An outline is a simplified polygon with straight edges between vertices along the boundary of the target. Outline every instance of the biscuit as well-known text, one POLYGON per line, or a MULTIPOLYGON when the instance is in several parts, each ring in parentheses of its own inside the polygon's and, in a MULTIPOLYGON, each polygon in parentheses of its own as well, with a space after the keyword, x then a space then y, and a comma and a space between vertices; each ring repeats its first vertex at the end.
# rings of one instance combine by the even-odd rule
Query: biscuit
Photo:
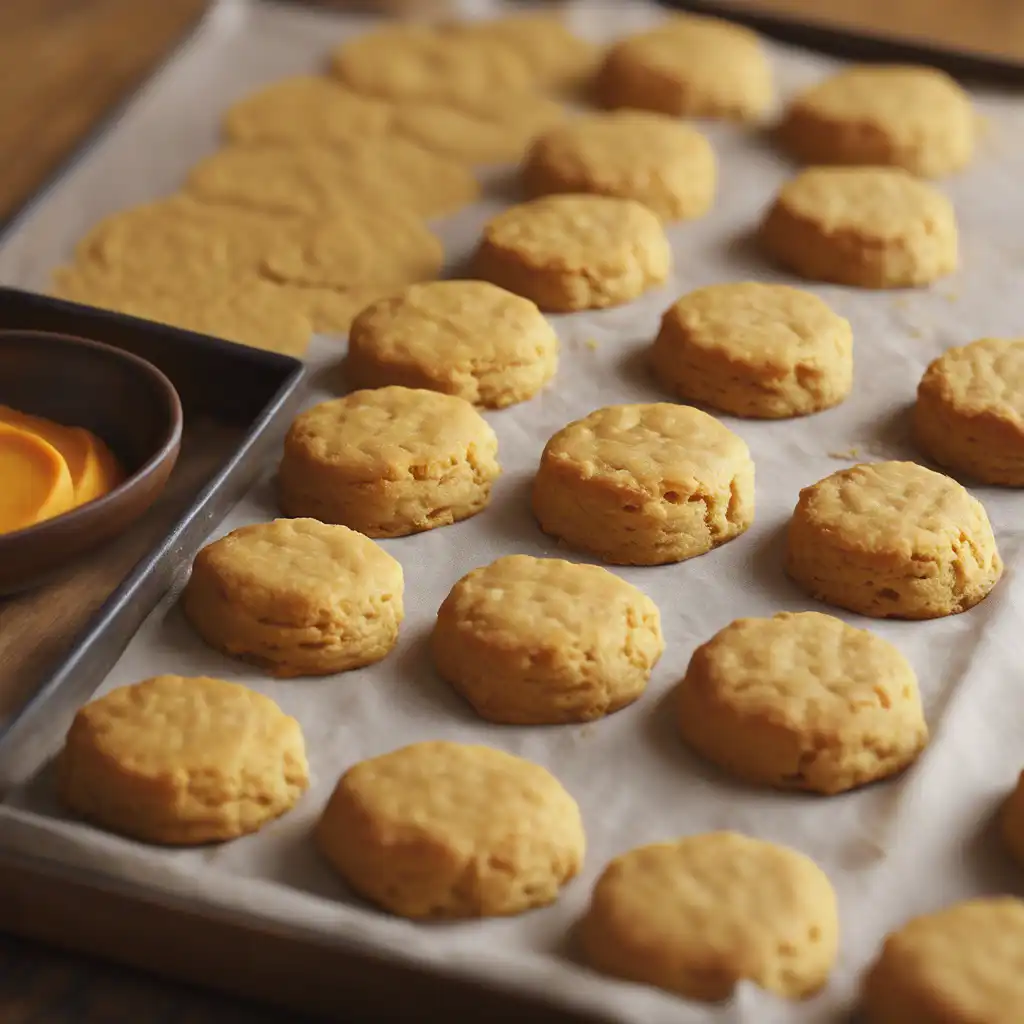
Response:
POLYGON ((802 490, 787 532, 786 573, 813 597, 832 605, 875 618, 930 619, 963 612, 983 600, 1001 577, 1003 566, 984 506, 952 479, 910 462, 887 462, 857 465, 835 473, 802 490))
POLYGON ((694 999, 711 1002, 727 1000, 741 981, 749 981, 780 996, 795 999, 807 998, 823 988, 836 958, 838 943, 837 900, 828 878, 812 860, 795 850, 730 832, 712 832, 636 848, 612 860, 597 881, 580 929, 583 950, 594 969, 619 978, 654 986, 694 999))
POLYGON ((777 129, 780 142, 796 159, 808 164, 895 166, 922 177, 935 178, 954 172, 970 162, 975 142, 975 118, 968 95, 947 73, 931 67, 874 65, 847 68, 794 97, 777 129))
POLYGON ((668 278, 673 257, 658 216, 636 201, 602 196, 561 195, 540 198, 505 210, 488 221, 472 262, 473 274, 534 301, 542 310, 560 313, 625 304, 668 278))
POLYGON ((326 525, 313 519, 283 519, 241 527, 200 550, 181 598, 184 615, 207 644, 227 654, 254 663, 280 678, 334 674, 367 665, 383 659, 395 646, 403 616, 403 572, 399 563, 370 539, 341 525, 326 525))
POLYGON ((231 839, 254 831, 292 808, 308 786, 308 769, 301 727, 270 699, 240 685, 212 678, 163 675, 112 691, 81 708, 75 717, 58 760, 58 790, 63 803, 73 812, 105 828, 145 842, 172 845, 195 845, 231 839))
POLYGON ((1006 1024, 1024 1019, 1024 972, 1020 969, 1024 950, 1024 900, 1003 896, 969 900, 913 919, 887 937, 879 956, 864 978, 862 990, 862 1007, 867 1024, 1006 1024))
POLYGON ((480 38, 441 27, 409 24, 387 26, 345 42, 332 55, 333 74, 350 88, 357 92, 398 102, 416 100, 444 103, 454 106, 473 103, 477 97, 491 94, 529 91, 536 81, 527 57, 501 40, 480 38))
POLYGON ((312 336, 312 324, 286 293, 271 283, 257 278, 242 278, 236 281, 226 277, 210 276, 201 285, 190 271, 179 278, 156 283, 150 278, 112 271, 98 271, 87 265, 74 265, 56 270, 51 291, 57 297, 254 347, 299 357, 305 354, 312 336))
POLYGON ((822 613, 781 613, 767 619, 749 618, 732 622, 694 652, 678 691, 678 728, 687 746, 739 779, 762 785, 835 794, 893 775, 910 765, 927 744, 928 734, 915 673, 898 649, 881 638, 822 613))
POLYGON ((743 533, 754 520, 754 465, 744 441, 711 416, 690 407, 659 403, 605 407, 565 427, 546 442, 532 490, 532 508, 542 530, 571 546, 614 564, 651 565, 680 561, 703 554, 743 533))
POLYGON ((945 196, 901 169, 873 167, 819 167, 807 169, 783 186, 760 227, 762 245, 781 265, 805 278, 872 289, 898 288, 924 285, 955 271, 958 260, 958 233, 953 207, 945 196))
POLYGON ((489 747, 437 741, 419 743, 358 763, 342 775, 318 824, 315 836, 321 852, 347 883, 362 896, 394 914, 409 918, 468 918, 512 915, 556 901, 560 888, 579 872, 586 847, 581 815, 575 801, 544 767, 489 747))
POLYGON ((532 302, 483 281, 442 281, 410 287, 400 294, 380 300, 363 311, 355 321, 350 334, 347 367, 350 379, 359 387, 378 387, 394 384, 439 391, 487 408, 500 408, 531 398, 553 377, 557 369, 558 339, 555 331, 532 302))
POLYGON ((816 295, 783 285, 741 282, 708 286, 685 295, 666 311, 648 357, 658 379, 679 397, 740 417, 779 418, 806 415, 840 404, 851 391, 853 379, 852 331, 849 324, 816 295))
POLYGON ((278 476, 279 502, 284 515, 346 525, 370 537, 396 537, 444 526, 475 515, 489 503, 492 484, 500 473, 495 433, 465 399, 430 391, 395 386, 360 391, 317 405, 296 417, 287 434, 278 476))
POLYGON ((581 116, 540 136, 533 144, 520 171, 526 192, 534 196, 562 193, 595 194, 638 200, 666 222, 700 217, 710 209, 715 194, 716 168, 714 153, 708 140, 692 127, 666 115, 642 111, 619 111, 581 116))
POLYGON ((423 101, 402 103, 395 106, 392 130, 426 149, 465 163, 476 164, 492 164, 519 160, 535 136, 566 119, 566 108, 549 97, 531 92, 480 96, 459 106, 423 101))
POLYGON ((940 465, 985 483, 1016 487, 1024 486, 1024 339, 998 339, 986 338, 961 347, 951 348, 929 365, 918 386, 914 417, 914 430, 919 446, 940 465))
POLYGON ((478 199, 479 185, 465 165, 430 152, 408 140, 391 135, 346 144, 289 146, 263 145, 227 146, 202 161, 189 173, 185 186, 187 193, 206 202, 235 205, 274 213, 319 217, 339 207, 347 209, 354 205, 375 209, 403 208, 426 217, 450 213, 478 199))
POLYGON ((1001 816, 1001 828, 1004 841, 1008 851, 1014 859, 1020 866, 1024 868, 1024 771, 1022 771, 1015 787, 1004 805, 1001 816))
POLYGON ((224 137, 231 142, 243 144, 268 143, 280 145, 350 143, 385 134, 391 122, 392 112, 388 104, 350 92, 329 76, 301 75, 278 80, 238 101, 228 109, 222 121, 224 137))
POLYGON ((758 121, 767 113, 773 102, 772 71, 756 33, 726 20, 687 14, 674 16, 652 30, 624 39, 611 47, 597 76, 596 91, 599 102, 606 107, 651 110, 674 116, 720 118, 741 121, 758 121))
POLYGON ((602 567, 513 554, 470 572, 457 582, 439 610, 432 638, 433 661, 439 673, 488 721, 521 725, 583 722, 606 716, 637 700, 643 694, 652 670, 664 650, 658 607, 642 592, 602 567))
POLYGON ((560 91, 577 92, 590 81, 603 59, 601 48, 575 35, 560 15, 554 12, 539 11, 465 23, 455 27, 461 36, 470 40, 495 41, 518 53, 528 64, 535 86, 560 91))

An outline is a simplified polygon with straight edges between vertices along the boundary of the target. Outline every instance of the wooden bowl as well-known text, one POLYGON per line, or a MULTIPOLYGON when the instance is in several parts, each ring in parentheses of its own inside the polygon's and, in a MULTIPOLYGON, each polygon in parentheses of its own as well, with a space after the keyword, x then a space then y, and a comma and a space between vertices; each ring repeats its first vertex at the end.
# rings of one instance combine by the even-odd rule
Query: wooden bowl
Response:
POLYGON ((0 404, 66 425, 85 427, 103 439, 119 459, 127 475, 123 483, 103 497, 28 528, 0 535, 0 595, 34 588, 124 530, 150 508, 167 483, 180 451, 183 417, 179 396, 170 381, 153 365, 135 355, 101 343, 65 335, 33 331, 0 331, 0 404))

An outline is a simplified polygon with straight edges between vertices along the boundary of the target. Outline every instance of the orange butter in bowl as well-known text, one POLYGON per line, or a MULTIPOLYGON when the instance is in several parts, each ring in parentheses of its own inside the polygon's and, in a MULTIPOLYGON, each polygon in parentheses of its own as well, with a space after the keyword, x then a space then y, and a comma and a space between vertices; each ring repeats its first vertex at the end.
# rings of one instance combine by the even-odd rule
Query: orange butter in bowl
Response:
POLYGON ((101 439, 83 428, 67 426, 0 405, 0 534, 29 527, 103 496, 123 481, 124 474, 115 456, 101 439))

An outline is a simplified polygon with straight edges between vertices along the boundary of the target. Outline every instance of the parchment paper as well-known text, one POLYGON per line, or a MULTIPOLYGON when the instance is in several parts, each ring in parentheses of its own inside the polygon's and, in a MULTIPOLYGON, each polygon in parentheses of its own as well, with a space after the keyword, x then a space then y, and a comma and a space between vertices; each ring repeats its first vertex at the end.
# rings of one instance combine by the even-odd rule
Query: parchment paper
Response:
MULTIPOLYGON (((822 799, 745 789, 695 761, 675 738, 668 699, 695 646, 736 617, 816 607, 783 578, 781 534, 801 488, 856 460, 916 457, 907 437, 906 414, 923 367, 944 348, 980 337, 1023 334, 1024 109, 1008 95, 976 93, 986 130, 977 165, 943 186, 956 203, 962 231, 962 271, 928 290, 894 294, 810 286, 853 322, 857 385, 845 405, 809 419, 777 422, 726 420, 751 446, 757 467, 757 521, 747 534, 711 554, 676 566, 616 570, 652 595, 661 607, 668 647, 643 700, 607 720, 581 727, 513 728, 483 725, 432 673, 425 644, 438 605, 461 574, 506 552, 567 556, 537 530, 528 510, 528 485, 543 443, 557 428, 603 404, 664 398, 645 372, 642 358, 663 310, 678 295, 703 284, 732 279, 786 280, 762 261, 748 239, 761 211, 791 169, 760 135, 732 126, 708 126, 722 165, 719 199, 710 217, 670 228, 677 264, 670 284, 623 308, 554 319, 563 344, 560 374, 543 396, 488 417, 498 434, 504 472, 489 510, 466 523, 383 544, 406 568, 408 614, 397 651, 378 666, 332 678, 275 682, 203 647, 184 624, 172 594, 151 615, 104 685, 105 689, 162 672, 205 673, 237 680, 269 694, 303 723, 314 781, 298 808, 254 837, 199 851, 163 852, 64 819, 54 803, 47 770, 0 811, 0 849, 110 876, 176 900, 326 943, 353 944, 542 994, 550 1000, 630 1022, 822 1022, 846 1019, 859 976, 886 932, 909 916, 969 895, 1019 887, 992 833, 992 814, 1024 761, 1020 618, 1024 597, 1020 569, 1022 496, 994 489, 976 489, 993 521, 1008 570, 991 597, 966 615, 928 623, 851 622, 874 629, 904 650, 919 674, 934 741, 916 767, 897 780, 842 797, 822 799), (582 804, 590 845, 585 871, 553 907, 508 920, 440 925, 412 924, 376 913, 347 894, 312 852, 308 833, 339 773, 358 760, 428 737, 490 743, 547 765, 582 804), (728 1007, 708 1008, 597 976, 578 964, 570 935, 595 878, 610 857, 639 844, 725 826, 793 845, 815 858, 831 876, 841 901, 842 953, 827 991, 809 1003, 790 1006, 744 985, 728 1007)), ((220 3, 191 45, 147 85, 112 131, 19 223, 0 249, 0 281, 39 288, 79 235, 102 214, 174 190, 187 168, 216 145, 218 112, 261 82, 318 67, 328 46, 366 22, 236 0, 220 3)), ((495 173, 491 199, 439 225, 453 266, 468 252, 484 219, 509 197, 508 174, 495 173)), ((609 38, 658 16, 643 6, 583 3, 572 10, 581 31, 609 38)), ((834 68, 831 60, 772 45, 782 96, 834 68)), ((275 514, 269 464, 265 475, 216 533, 275 514)), ((313 359, 327 369, 344 351, 338 339, 320 339, 313 359)), ((332 395, 326 369, 308 402, 332 395)))

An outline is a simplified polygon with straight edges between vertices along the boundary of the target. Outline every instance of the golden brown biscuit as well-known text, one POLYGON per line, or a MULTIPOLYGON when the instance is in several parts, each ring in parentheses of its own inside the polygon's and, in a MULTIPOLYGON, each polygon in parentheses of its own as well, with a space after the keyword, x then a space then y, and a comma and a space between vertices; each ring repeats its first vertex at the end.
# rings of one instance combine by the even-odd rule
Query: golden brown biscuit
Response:
POLYGON ((746 531, 754 518, 754 466, 745 442, 712 417, 691 407, 661 403, 614 406, 600 409, 562 429, 549 440, 543 451, 532 491, 533 510, 543 531, 613 564, 653 565, 679 561, 707 552, 746 531))
POLYGON ((418 100, 445 103, 455 106, 473 102, 479 96, 497 93, 526 92, 532 88, 536 80, 527 59, 513 47, 497 39, 476 38, 469 34, 429 25, 406 24, 386 26, 343 43, 334 53, 332 59, 333 72, 342 82, 357 92, 396 101, 418 100))
POLYGON ((776 418, 805 415, 837 405, 850 393, 853 380, 852 330, 848 321, 834 312, 818 296, 788 286, 747 282, 708 286, 685 295, 666 311, 648 357, 656 376, 678 396, 741 417, 776 418))
POLYGON ((777 131, 781 142, 798 160, 810 164, 895 166, 924 177, 940 177, 964 167, 972 158, 975 134, 975 118, 968 95, 947 73, 932 67, 872 65, 846 68, 794 97, 777 131))
POLYGON ((713 204, 716 180, 716 163, 710 143, 694 128, 668 116, 644 111, 618 111, 581 116, 544 134, 533 143, 520 172, 527 193, 536 196, 561 193, 596 194, 638 200, 667 222, 703 216, 713 204))
POLYGON ((557 368, 558 339, 554 330, 532 302, 483 281, 442 281, 414 286, 371 305, 360 314, 351 328, 347 365, 348 376, 357 387, 378 387, 393 384, 433 390, 458 396, 475 405, 498 409, 533 397, 554 375, 557 368))
POLYGON ((315 832, 319 849, 350 886, 366 898, 393 913, 408 918, 462 918, 512 915, 554 902, 561 887, 579 872, 586 843, 580 813, 575 801, 546 769, 525 760, 488 747, 444 742, 417 743, 359 763, 342 775, 315 832))
POLYGON ((356 143, 385 133, 391 123, 392 111, 388 104, 351 92, 329 76, 302 75, 278 80, 243 98, 229 108, 223 119, 223 133, 233 143, 309 144, 356 143))
POLYGON ((1024 339, 996 339, 988 338, 948 350, 929 365, 918 387, 914 418, 915 435, 922 449, 940 465, 986 483, 1017 487, 1024 486, 1024 339))
POLYGON ((1010 897, 991 897, 964 902, 915 918, 887 937, 879 957, 864 978, 861 1004, 868 1024, 1005 1024, 1024 1019, 1024 971, 1020 970, 1024 952, 1024 901, 1010 897))
POLYGON ((678 728, 687 746, 733 775, 758 784, 835 794, 890 776, 911 765, 929 740, 915 672, 897 648, 870 632, 854 628, 833 617, 814 612, 778 614, 768 619, 740 618, 695 650, 678 691, 678 728))
POLYGON ((809 997, 825 986, 838 950, 837 900, 828 878, 811 859, 791 849, 731 832, 713 832, 633 849, 610 862, 597 882, 580 930, 586 958, 598 971, 627 980, 655 986, 694 999, 711 1002, 727 1000, 742 980, 792 1000, 809 997))
POLYGON ((534 301, 543 311, 564 312, 612 306, 627 302, 666 280, 671 267, 671 249, 657 216, 634 200, 588 195, 560 195, 540 198, 505 210, 487 223, 472 263, 474 275, 534 301))
POLYGON ((393 130, 424 148, 455 160, 472 164, 489 164, 519 160, 535 136, 564 120, 567 115, 566 108, 549 97, 533 93, 486 94, 455 105, 423 101, 402 102, 396 106, 393 117, 393 130))
POLYGON ((253 832, 292 808, 308 785, 308 768, 300 725, 268 698, 240 685, 212 678, 163 675, 111 691, 77 711, 58 762, 58 783, 61 799, 72 811, 106 828, 146 842, 174 845, 194 845, 225 840, 253 832))
POLYGON ((958 258, 958 235, 954 209, 944 195, 899 168, 861 167, 817 167, 806 170, 784 185, 761 226, 761 239, 768 252, 783 266, 806 278, 873 289, 908 287, 927 284, 956 270, 958 258))
POLYGON ((284 514, 346 525, 370 537, 396 537, 448 525, 476 514, 488 504, 493 481, 498 477, 497 438, 489 425, 465 399, 429 391, 394 386, 361 391, 319 404, 297 416, 287 434, 278 477, 279 501, 284 514))
POLYGON ((655 29, 627 38, 612 46, 597 77, 596 89, 599 100, 605 107, 647 109, 675 116, 724 118, 741 121, 761 120, 773 102, 772 71, 756 34, 734 23, 710 17, 686 14, 673 16, 655 29))
POLYGON ((394 648, 404 614, 402 565, 366 537, 341 525, 327 525, 312 519, 281 519, 240 528, 201 549, 194 562, 191 576, 181 598, 186 618, 207 643, 224 653, 250 661, 281 678, 339 673, 379 661, 394 648))
POLYGON ((1001 828, 1004 841, 1009 852, 1020 866, 1024 868, 1024 771, 1022 771, 1015 787, 1004 804, 1001 816, 1001 828))
POLYGON ((322 146, 233 145, 225 147, 199 163, 189 174, 185 188, 192 196, 208 202, 235 205, 280 214, 320 217, 339 207, 347 209, 354 205, 374 210, 400 208, 428 217, 449 213, 476 200, 480 187, 466 167, 397 136, 383 136, 356 142, 322 146))
POLYGON ((959 484, 945 476, 908 461, 854 465, 802 490, 789 527, 786 561, 787 573, 816 599, 865 615, 878 618, 927 619, 963 612, 983 600, 999 580, 1003 567, 985 508, 959 484))
POLYGON ((640 698, 664 647, 658 608, 645 594, 604 568, 514 554, 472 571, 457 582, 439 610, 432 638, 433 660, 440 675, 471 703, 481 717, 494 722, 517 724, 553 724, 588 721, 613 713, 640 698))

